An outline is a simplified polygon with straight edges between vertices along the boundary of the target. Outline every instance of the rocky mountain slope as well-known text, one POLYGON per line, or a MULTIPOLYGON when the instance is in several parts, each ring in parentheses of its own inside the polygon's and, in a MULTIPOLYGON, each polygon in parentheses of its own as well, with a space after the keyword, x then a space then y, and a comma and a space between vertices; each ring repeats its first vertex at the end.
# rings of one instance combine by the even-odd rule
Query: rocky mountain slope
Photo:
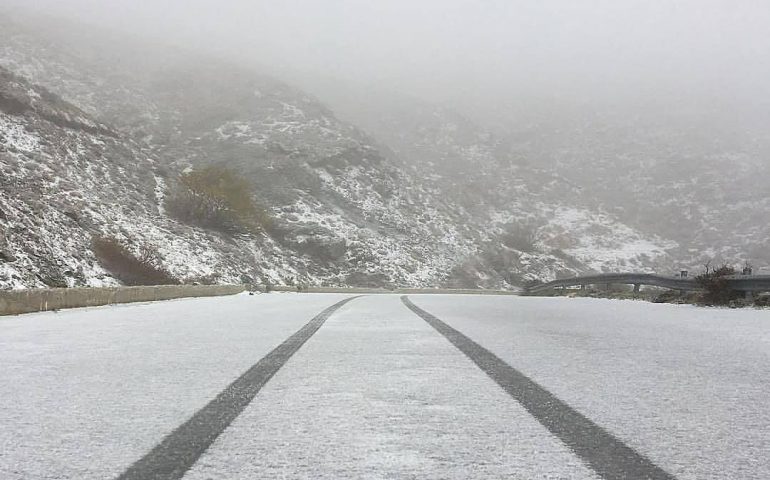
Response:
POLYGON ((238 264, 224 259, 229 246, 223 240, 172 221, 162 216, 158 206, 164 180, 156 174, 157 164, 140 146, 44 89, 34 86, 5 69, 0 68, 0 246, 0 285, 11 287, 102 285, 118 283, 98 262, 91 248, 92 240, 98 236, 123 240, 128 248, 135 251, 150 245, 168 269, 179 278, 190 279, 218 272, 227 280, 238 279, 238 264))
POLYGON ((96 260, 92 245, 94 237, 118 238, 130 251, 157 251, 157 262, 177 279, 259 280, 360 285, 434 285, 511 287, 533 277, 547 278, 591 269, 648 268, 672 245, 656 236, 645 235, 613 219, 612 215, 553 200, 556 192, 571 192, 575 188, 556 175, 526 169, 508 156, 501 142, 446 113, 429 112, 398 129, 372 129, 377 140, 338 118, 319 101, 297 89, 247 69, 170 49, 152 48, 93 29, 77 28, 53 20, 6 19, 0 19, 0 66, 5 67, 2 88, 11 103, 25 105, 23 109, 5 108, 0 119, 3 218, 4 255, 0 262, 0 286, 93 285, 118 281, 96 260), (167 212, 166 199, 178 186, 181 174, 210 165, 225 167, 250 183, 256 203, 270 215, 270 226, 262 233, 231 234, 180 222, 167 212), (51 118, 78 119, 55 122, 51 118))
MULTIPOLYGON (((451 110, 395 94, 374 95, 326 82, 316 89, 345 118, 351 120, 388 144, 429 176, 455 170, 456 175, 444 178, 446 191, 457 191, 456 179, 462 179, 472 194, 468 201, 477 205, 487 202, 508 212, 519 210, 534 216, 536 225, 548 224, 549 218, 569 216, 580 218, 566 229, 573 237, 563 248, 597 271, 607 266, 608 255, 622 260, 624 251, 640 261, 615 262, 615 268, 650 266, 664 272, 684 268, 699 271, 706 262, 752 263, 757 269, 770 271, 770 228, 765 220, 770 209, 770 162, 770 135, 762 128, 770 118, 770 110, 758 99, 725 103, 717 92, 673 95, 654 91, 611 102, 562 102, 511 106, 502 102, 496 115, 481 107, 474 121, 451 110), (605 219, 604 225, 592 225, 592 219, 605 219), (616 233, 606 221, 618 227, 616 233), (583 213, 567 213, 574 208, 583 213)), ((546 226, 538 229, 541 247, 560 245, 562 237, 546 226)))
MULTIPOLYGON (((359 125, 389 147, 407 168, 415 168, 426 183, 470 212, 490 235, 480 258, 491 256, 498 263, 510 245, 518 244, 512 256, 519 257, 528 252, 537 256, 554 255, 564 260, 572 260, 579 270, 676 270, 677 259, 668 254, 678 248, 677 243, 643 229, 634 228, 618 219, 612 210, 591 201, 592 195, 570 176, 541 164, 522 152, 518 143, 492 133, 456 111, 405 96, 384 92, 373 95, 348 86, 341 90, 337 84, 316 82, 307 85, 332 104, 341 116, 359 125)), ((509 271, 520 271, 527 268, 515 262, 503 262, 509 271)))
POLYGON ((711 97, 692 98, 686 97, 657 99, 662 105, 624 105, 602 107, 596 112, 580 111, 556 124, 541 122, 536 132, 514 122, 508 124, 509 131, 516 131, 518 155, 539 159, 544 166, 558 171, 572 183, 585 187, 592 185, 591 196, 583 195, 581 202, 593 208, 603 208, 635 228, 676 240, 681 247, 671 253, 683 263, 694 267, 702 265, 708 260, 737 262, 745 260, 760 268, 770 267, 770 227, 766 221, 770 206, 770 136, 764 127, 770 119, 770 109, 759 100, 750 104, 720 104, 718 92, 711 97), (623 111, 634 111, 634 116, 623 115, 623 111))

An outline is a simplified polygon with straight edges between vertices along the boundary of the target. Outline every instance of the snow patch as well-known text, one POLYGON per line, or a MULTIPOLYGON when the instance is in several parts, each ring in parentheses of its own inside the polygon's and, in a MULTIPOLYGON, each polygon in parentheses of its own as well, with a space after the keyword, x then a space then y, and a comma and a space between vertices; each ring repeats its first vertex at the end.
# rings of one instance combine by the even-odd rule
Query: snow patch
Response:
POLYGON ((31 152, 35 151, 39 148, 40 142, 38 137, 27 132, 22 123, 15 121, 5 114, 0 114, 0 144, 9 149, 13 149, 26 152, 31 152))

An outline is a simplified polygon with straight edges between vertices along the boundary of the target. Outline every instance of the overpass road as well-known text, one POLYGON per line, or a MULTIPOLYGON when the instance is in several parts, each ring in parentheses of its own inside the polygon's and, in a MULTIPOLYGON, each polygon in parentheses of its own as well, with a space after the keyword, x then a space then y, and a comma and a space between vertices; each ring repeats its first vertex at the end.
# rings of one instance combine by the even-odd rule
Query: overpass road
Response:
MULTIPOLYGON (((562 288, 574 286, 623 284, 633 285, 637 288, 642 285, 653 286, 683 291, 698 291, 703 289, 694 278, 685 278, 645 273, 607 273, 558 279, 545 283, 533 285, 526 288, 525 292, 534 294, 552 291, 557 288, 562 288)), ((729 288, 739 292, 750 293, 770 292, 770 275, 729 275, 724 278, 729 288)))
POLYGON ((71 310, 0 318, 0 479, 246 479, 269 478, 328 479, 540 479, 770 479, 770 313, 766 310, 729 310, 594 299, 453 295, 370 295, 277 293, 194 299, 71 310))

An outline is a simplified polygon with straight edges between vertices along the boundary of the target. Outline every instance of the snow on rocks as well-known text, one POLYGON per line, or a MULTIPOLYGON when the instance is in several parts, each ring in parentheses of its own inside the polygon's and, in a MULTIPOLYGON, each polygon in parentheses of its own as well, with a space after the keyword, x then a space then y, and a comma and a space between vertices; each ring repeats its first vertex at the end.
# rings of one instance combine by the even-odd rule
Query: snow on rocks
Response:
POLYGON ((14 121, 11 117, 0 114, 0 145, 6 149, 24 152, 33 152, 39 147, 40 141, 38 137, 27 133, 22 122, 14 121))

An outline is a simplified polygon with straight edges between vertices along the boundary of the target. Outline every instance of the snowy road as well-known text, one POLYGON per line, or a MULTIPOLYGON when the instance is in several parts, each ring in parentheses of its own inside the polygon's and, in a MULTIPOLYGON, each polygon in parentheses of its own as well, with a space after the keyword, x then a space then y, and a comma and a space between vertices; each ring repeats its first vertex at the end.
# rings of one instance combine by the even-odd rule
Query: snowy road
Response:
POLYGON ((169 301, 0 318, 0 479, 182 478, 186 480, 278 478, 513 478, 586 479, 609 478, 768 479, 770 470, 770 311, 738 311, 586 299, 414 295, 405 304, 399 296, 367 296, 343 302, 349 295, 277 294, 169 301))

